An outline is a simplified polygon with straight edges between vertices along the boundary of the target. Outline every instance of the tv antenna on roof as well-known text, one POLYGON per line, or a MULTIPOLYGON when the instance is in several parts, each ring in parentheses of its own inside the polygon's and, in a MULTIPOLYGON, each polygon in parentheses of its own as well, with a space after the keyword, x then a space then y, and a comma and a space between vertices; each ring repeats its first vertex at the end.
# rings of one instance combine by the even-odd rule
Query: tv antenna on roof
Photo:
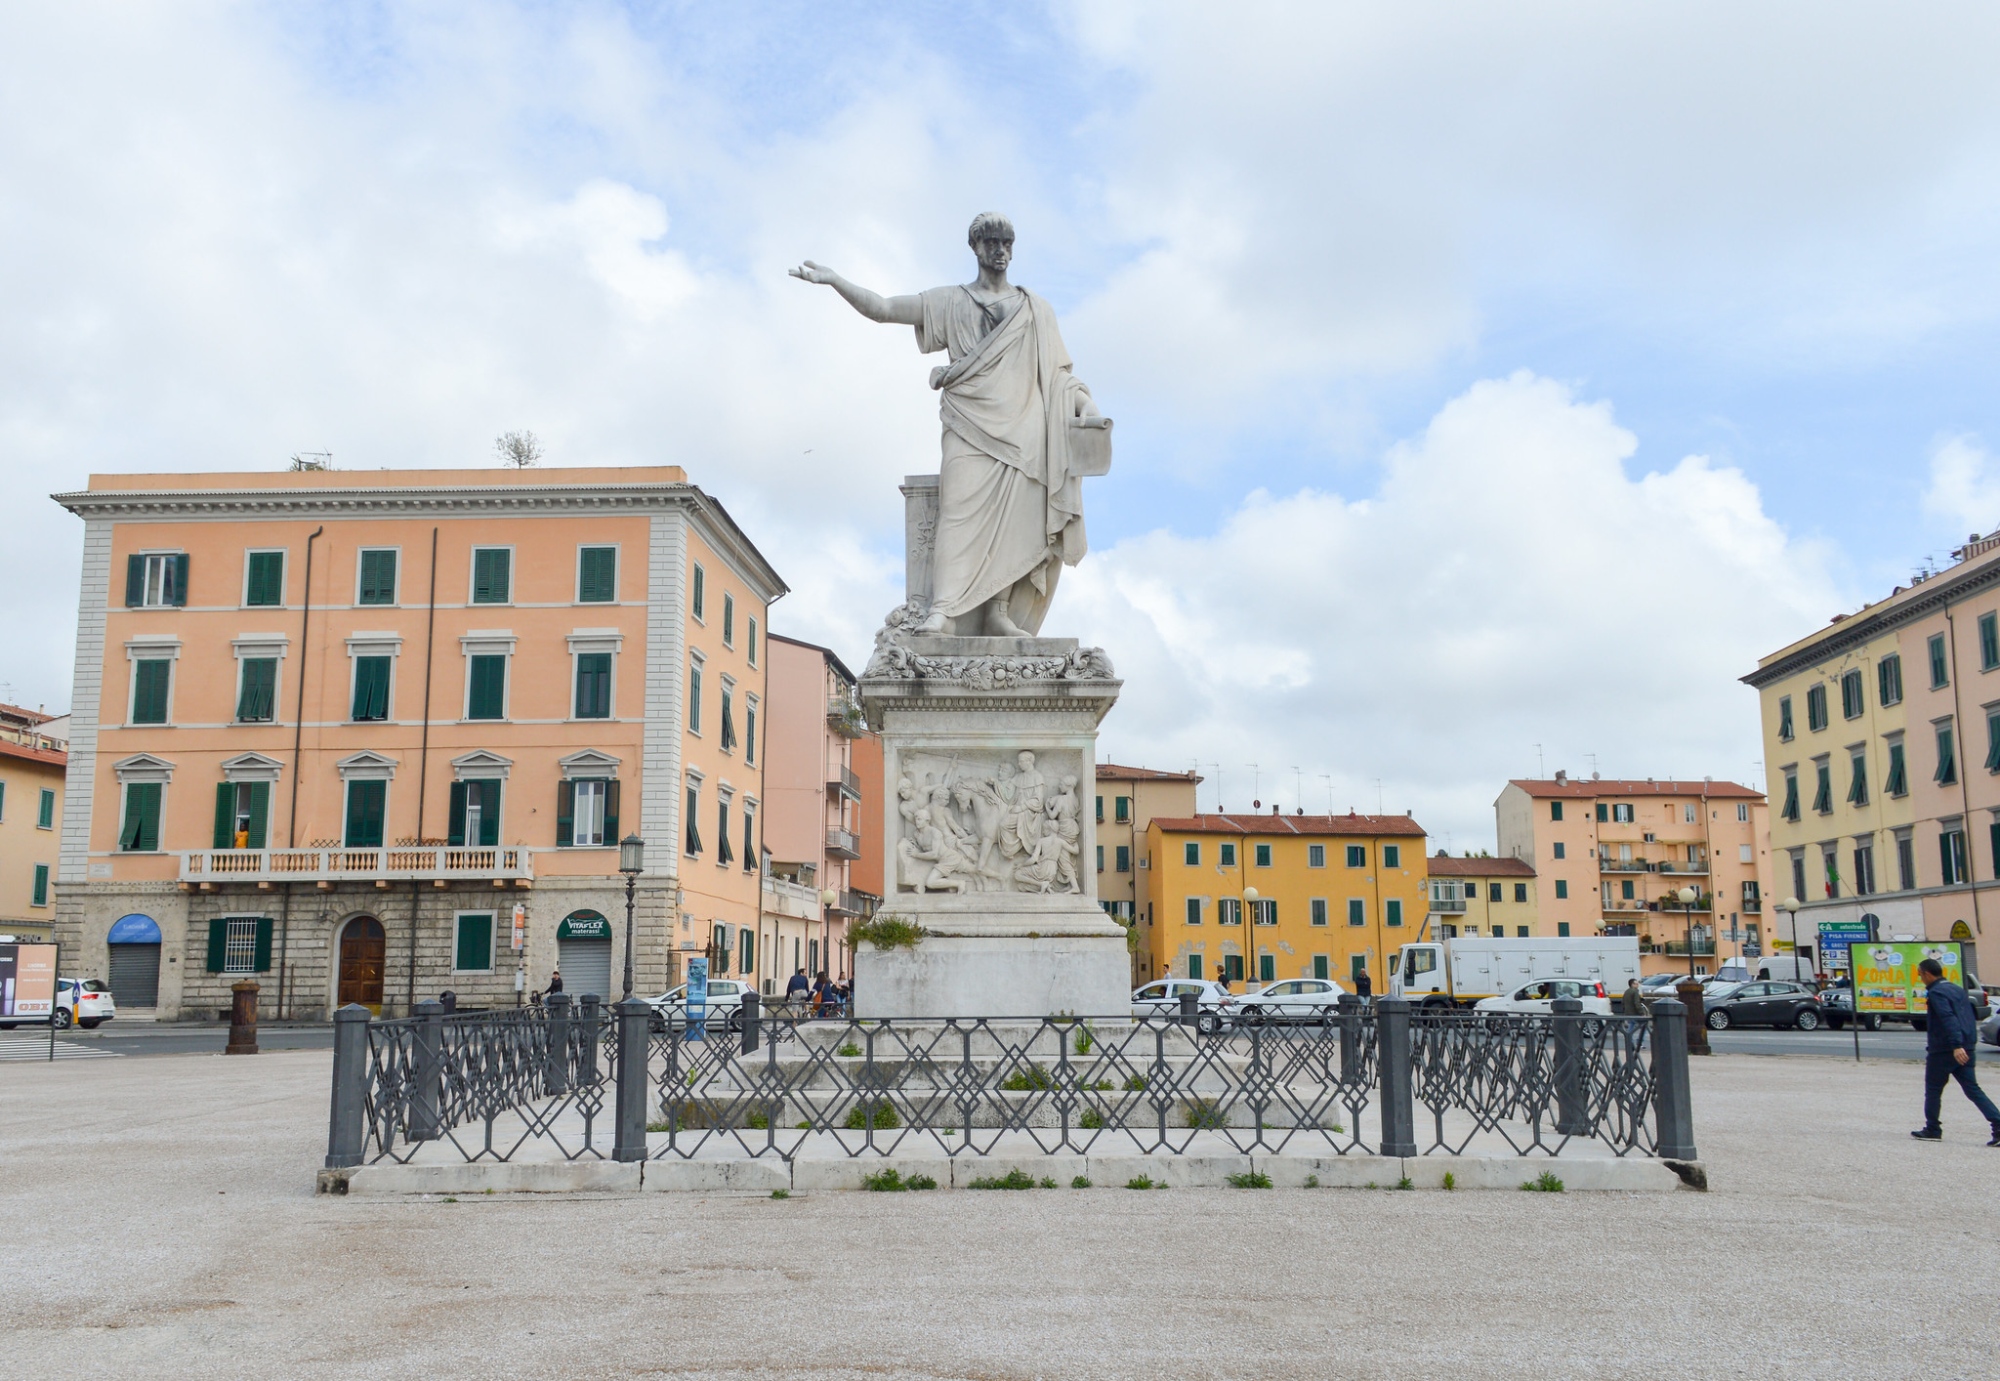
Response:
POLYGON ((1334 813, 1332 790, 1332 784, 1333 778, 1331 774, 1319 774, 1320 779, 1326 783, 1328 799, 1328 816, 1331 817, 1334 813))
POLYGON ((290 458, 290 470, 295 472, 310 471, 329 471, 333 469, 331 451, 302 451, 293 454, 290 458))

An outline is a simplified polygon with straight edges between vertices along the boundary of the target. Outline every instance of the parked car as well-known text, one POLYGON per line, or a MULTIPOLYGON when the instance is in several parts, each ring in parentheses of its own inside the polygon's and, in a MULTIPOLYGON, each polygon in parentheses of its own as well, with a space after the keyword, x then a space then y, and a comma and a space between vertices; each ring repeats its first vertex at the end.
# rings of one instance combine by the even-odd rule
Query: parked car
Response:
MULTIPOLYGON (((741 1030, 743 995, 751 989, 743 982, 725 979, 712 979, 708 982, 704 1029, 734 1031, 741 1030)), ((666 993, 647 1000, 654 1011, 650 1028, 657 1032, 669 1029, 684 1029, 687 1023, 686 998, 687 987, 683 984, 666 993)))
POLYGON ((1996 1012, 1984 1021, 1978 1028, 1979 1040, 1983 1043, 2000 1046, 2000 1012, 1996 1012))
POLYGON ((1676 989, 1685 979, 1685 975, 1671 974, 1653 974, 1640 980, 1641 993, 1649 1002, 1676 996, 1676 989))
POLYGON ((1237 999, 1231 1014, 1239 1025, 1258 1025, 1267 1022, 1296 1021, 1319 1021, 1336 1007, 1344 989, 1330 979, 1304 978, 1277 982, 1237 999))
POLYGON ((1132 1014, 1136 1017, 1177 1018, 1180 1012, 1180 999, 1184 993, 1193 992, 1197 1000, 1197 1030, 1204 1034, 1214 1034, 1222 1029, 1229 1011, 1237 1001, 1222 984, 1211 980, 1167 979, 1143 985, 1132 996, 1132 1014))
POLYGON ((114 997, 108 985, 97 979, 58 979, 56 995, 56 1027, 66 1029, 72 1025, 93 1029, 116 1016, 114 997))
POLYGON ((1561 997, 1581 1000, 1585 1013, 1609 1017, 1614 1009, 1600 982, 1565 979, 1546 979, 1527 984, 1505 995, 1485 999, 1476 1004, 1475 1011, 1521 1014, 1551 1014, 1553 1002, 1561 997))
MULTIPOLYGON (((1819 996, 1823 1015, 1828 1025, 1835 1030, 1843 1030, 1854 1018, 1854 1002, 1851 986, 1842 986, 1829 989, 1819 996)), ((1861 1029, 1872 1031, 1880 1030, 1882 1025, 1882 1015, 1874 1013, 1863 1013, 1860 1018, 1861 1029)))
POLYGON ((1822 1024, 1823 1013, 1819 997, 1804 985, 1790 982, 1760 981, 1734 985, 1726 991, 1704 999, 1705 1019, 1710 1029, 1720 1031, 1736 1026, 1784 1026, 1806 1031, 1816 1030, 1822 1024))

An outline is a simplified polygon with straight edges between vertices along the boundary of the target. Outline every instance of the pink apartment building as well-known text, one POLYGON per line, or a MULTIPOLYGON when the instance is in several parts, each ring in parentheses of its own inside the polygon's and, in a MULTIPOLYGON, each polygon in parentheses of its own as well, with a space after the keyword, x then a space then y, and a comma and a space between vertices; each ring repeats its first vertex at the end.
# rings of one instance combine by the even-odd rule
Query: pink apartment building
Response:
POLYGON ((156 935, 160 1016, 212 1018, 227 1009, 233 982, 257 978, 265 1012, 308 1018, 350 1001, 391 1013, 450 989, 467 1008, 514 1005, 562 966, 568 993, 618 997, 624 960, 624 880, 617 871, 620 836, 645 839, 634 961, 643 996, 675 982, 686 953, 708 950, 736 971, 757 972, 764 630, 784 583, 721 507, 675 467, 93 476, 87 490, 55 496, 86 525, 56 932, 83 974, 103 974, 119 933, 156 935))

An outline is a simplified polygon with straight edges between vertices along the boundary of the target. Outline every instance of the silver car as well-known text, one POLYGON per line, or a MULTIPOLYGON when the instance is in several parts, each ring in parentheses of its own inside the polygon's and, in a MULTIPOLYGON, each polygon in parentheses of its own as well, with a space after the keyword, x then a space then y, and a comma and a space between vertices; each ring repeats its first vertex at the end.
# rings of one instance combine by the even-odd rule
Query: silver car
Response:
POLYGON ((1273 983, 1237 999, 1231 1013, 1238 1025, 1259 1025, 1267 1022, 1320 1021, 1335 1011, 1344 990, 1331 979, 1306 978, 1273 983))
POLYGON ((1222 984, 1213 981, 1182 978, 1160 980, 1141 986, 1132 996, 1131 1010, 1134 1017, 1175 1019, 1180 1015, 1182 995, 1192 993, 1197 999, 1197 1030, 1204 1034, 1214 1034, 1221 1030, 1226 1017, 1237 1001, 1222 984))
MULTIPOLYGON (((740 1030, 742 1020, 741 1004, 749 986, 742 982, 725 979, 713 979, 708 982, 704 1022, 704 1029, 733 1031, 740 1030)), ((651 1026, 654 1031, 685 1029, 687 1022, 686 997, 687 987, 684 983, 667 993, 647 1000, 653 1011, 651 1026)))

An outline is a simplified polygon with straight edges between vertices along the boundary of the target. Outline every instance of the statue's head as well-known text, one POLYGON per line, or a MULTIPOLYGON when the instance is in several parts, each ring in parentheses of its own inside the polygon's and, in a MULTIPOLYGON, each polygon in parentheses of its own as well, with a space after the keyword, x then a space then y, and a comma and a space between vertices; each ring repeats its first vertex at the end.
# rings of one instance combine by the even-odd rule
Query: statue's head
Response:
POLYGON ((1023 772, 1031 771, 1035 763, 1035 755, 1030 751, 1022 751, 1016 755, 1019 769, 1023 772))
POLYGON ((1007 217, 998 213, 981 213, 973 219, 968 231, 968 241, 981 267, 1003 272, 1010 262, 1015 238, 1014 229, 1007 217))

